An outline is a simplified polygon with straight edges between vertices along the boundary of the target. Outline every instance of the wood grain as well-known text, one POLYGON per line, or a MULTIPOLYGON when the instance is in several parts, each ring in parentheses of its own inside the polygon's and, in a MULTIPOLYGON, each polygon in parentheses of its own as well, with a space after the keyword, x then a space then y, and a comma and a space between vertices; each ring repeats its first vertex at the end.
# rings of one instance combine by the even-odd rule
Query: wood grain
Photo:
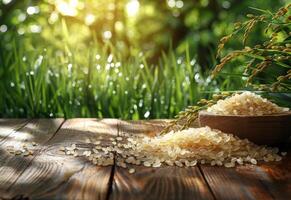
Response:
POLYGON ((241 169, 244 174, 248 174, 255 177, 263 184, 275 200, 276 199, 284 200, 287 199, 291 199, 291 151, 290 149, 287 155, 287 156, 283 158, 283 160, 279 162, 263 163, 258 166, 253 166, 249 169, 247 170, 241 169))
POLYGON ((239 115, 218 115, 209 113, 204 111, 199 111, 199 122, 200 126, 208 126, 214 129, 220 130, 226 133, 231 133, 237 136, 242 139, 246 138, 251 141, 255 143, 260 145, 279 146, 286 144, 286 142, 291 135, 291 112, 282 113, 274 115, 251 116, 239 115))
MULTIPOLYGON (((277 199, 284 200, 291 199, 291 149, 289 144, 289 151, 286 157, 284 157, 282 161, 278 162, 261 162, 257 165, 249 165, 239 166, 230 169, 222 167, 213 167, 205 165, 201 165, 201 170, 204 175, 216 198, 217 199, 277 199)), ((288 145, 287 148, 288 151, 288 145)))
POLYGON ((0 144, 12 133, 16 131, 22 127, 26 124, 27 124, 29 120, 25 119, 0 119, 0 144))
POLYGON ((87 200, 94 199, 106 199, 109 187, 109 181, 111 174, 112 167, 97 167, 85 158, 81 157, 74 157, 69 155, 65 155, 58 149, 62 146, 69 146, 72 144, 76 144, 79 148, 88 149, 93 145, 85 141, 88 139, 95 140, 97 136, 103 136, 102 142, 104 143, 109 142, 109 138, 117 136, 117 120, 76 119, 72 119, 66 121, 57 133, 54 138, 52 138, 42 151, 41 154, 36 157, 28 168, 24 172, 10 190, 11 193, 24 197, 28 197, 31 199, 46 199, 50 200, 57 199, 83 199, 87 200))
POLYGON ((63 119, 39 119, 37 120, 33 120, 20 129, 9 134, 2 142, 0 148, 0 190, 1 198, 10 198, 9 188, 13 185, 26 168, 33 160, 34 155, 38 153, 42 147, 55 133, 63 121, 63 119), (20 155, 16 156, 9 153, 5 150, 9 146, 14 146, 14 148, 21 148, 25 144, 29 144, 33 142, 39 145, 34 148, 34 154, 33 156, 24 157, 20 155))
MULTIPOLYGON (((203 172, 217 199, 291 199, 291 177, 290 173, 291 169, 290 157, 286 162, 284 161, 272 163, 263 163, 258 166, 249 165, 236 167, 235 169, 228 169, 219 167, 201 166, 203 172)), ((266 116, 233 116, 215 115, 202 111, 199 114, 199 121, 201 126, 208 126, 227 132, 232 133, 241 138, 246 138, 258 144, 276 145, 285 144, 287 142, 291 132, 291 112, 282 114, 266 116)))
POLYGON ((227 200, 239 199, 243 200, 258 199, 265 199, 263 200, 273 199, 272 196, 265 187, 256 176, 249 171, 252 166, 246 166, 234 168, 229 168, 214 166, 214 167, 207 165, 201 165, 202 172, 204 175, 208 183, 216 198, 216 199, 227 200))
MULTIPOLYGON (((208 188, 200 172, 198 167, 188 168, 171 167, 153 168, 149 168, 142 166, 132 166, 136 169, 136 173, 132 174, 128 174, 128 169, 124 169, 119 166, 115 167, 115 172, 113 180, 112 193, 110 195, 110 199, 133 199, 131 200, 143 199, 214 199, 208 188)), ((129 122, 122 121, 119 125, 119 135, 124 135, 125 133, 154 135, 163 128, 164 122, 162 121, 151 121, 129 122)))
POLYGON ((149 168, 142 166, 129 166, 136 169, 135 174, 129 174, 128 170, 116 166, 112 167, 97 167, 85 158, 66 155, 58 149, 62 147, 77 144, 78 148, 85 149, 91 148, 96 137, 102 136, 102 144, 112 145, 110 138, 114 138, 118 135, 133 134, 144 134, 152 136, 162 129, 165 124, 164 120, 136 121, 123 121, 112 119, 97 120, 93 119, 74 119, 68 120, 63 124, 63 119, 16 120, 0 119, 0 199, 42 199, 51 200, 76 199, 80 200, 95 199, 171 199, 252 199, 275 199, 284 200, 291 199, 291 156, 290 145, 288 154, 281 162, 261 163, 257 166, 247 165, 229 169, 222 167, 212 167, 208 165, 202 165, 192 168, 165 167, 159 168, 149 168), (6 147, 12 145, 17 147, 36 141, 35 154, 29 157, 15 156, 8 153, 6 147))

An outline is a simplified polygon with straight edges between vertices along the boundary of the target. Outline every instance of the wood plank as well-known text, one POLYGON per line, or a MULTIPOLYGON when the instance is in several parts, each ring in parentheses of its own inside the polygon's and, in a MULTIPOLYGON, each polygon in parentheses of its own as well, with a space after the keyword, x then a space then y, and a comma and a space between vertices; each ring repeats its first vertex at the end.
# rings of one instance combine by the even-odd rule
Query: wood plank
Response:
MULTIPOLYGON (((133 199, 131 200, 141 199, 214 199, 205 181, 202 176, 198 167, 186 168, 173 167, 149 168, 142 166, 133 166, 137 171, 133 174, 129 174, 128 169, 126 169, 116 166, 113 180, 112 193, 110 195, 110 199, 133 199)), ((124 121, 119 124, 119 135, 123 136, 127 133, 134 134, 141 134, 154 135, 163 128, 165 122, 156 120, 154 121, 126 122, 124 121)))
POLYGON ((238 166, 234 168, 229 169, 221 167, 201 166, 202 172, 205 176, 206 179, 217 199, 280 199, 284 200, 286 199, 290 199, 291 195, 291 151, 290 149, 287 155, 283 160, 279 162, 272 162, 266 163, 262 162, 257 165, 252 165, 238 166))
POLYGON ((24 125, 28 123, 29 120, 27 119, 0 119, 0 146, 5 139, 7 137, 12 133, 23 127, 24 125))
POLYGON ((55 133, 63 121, 63 119, 40 119, 36 120, 33 120, 17 131, 15 131, 10 134, 3 141, 0 147, 0 193, 2 198, 9 198, 9 194, 8 190, 23 172, 30 163, 32 162, 33 158, 42 147, 55 133), (21 149, 24 144, 27 145, 33 143, 31 142, 35 142, 38 146, 33 147, 34 155, 25 157, 20 155, 16 156, 7 152, 8 147, 12 146, 17 149, 21 149))
POLYGON ((70 146, 75 143, 78 147, 89 150, 93 145, 86 140, 94 141, 96 137, 103 136, 102 142, 104 143, 112 144, 109 138, 117 136, 117 120, 113 120, 107 119, 103 120, 89 119, 72 119, 66 121, 53 139, 49 141, 49 142, 42 151, 19 178, 14 186, 9 191, 15 195, 32 199, 47 199, 51 200, 56 199, 84 199, 88 200, 93 199, 106 199, 109 187, 109 182, 111 174, 112 166, 104 167, 99 167, 94 165, 84 157, 75 157, 68 155, 66 155, 58 149, 62 146, 70 146))
POLYGON ((202 172, 204 175, 208 183, 216 198, 217 199, 227 200, 240 199, 245 200, 254 199, 252 200, 259 199, 265 199, 263 200, 273 199, 272 196, 265 187, 255 175, 249 171, 253 166, 248 165, 244 166, 240 166, 235 168, 229 168, 214 166, 205 165, 201 165, 202 172))
POLYGON ((266 188, 275 200, 276 199, 284 200, 287 199, 291 199, 291 150, 289 150, 287 156, 283 158, 283 160, 279 162, 263 163, 258 166, 253 166, 248 169, 248 171, 244 171, 244 174, 248 174, 257 178, 266 188))

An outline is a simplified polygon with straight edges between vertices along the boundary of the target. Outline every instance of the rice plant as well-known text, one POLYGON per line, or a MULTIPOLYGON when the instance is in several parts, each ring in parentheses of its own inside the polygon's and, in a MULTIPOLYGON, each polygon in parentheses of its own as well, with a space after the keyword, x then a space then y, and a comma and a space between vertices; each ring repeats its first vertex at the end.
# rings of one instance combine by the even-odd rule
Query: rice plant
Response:
POLYGON ((240 33, 243 32, 243 36, 242 40, 243 48, 241 49, 232 51, 221 58, 219 63, 218 63, 213 71, 213 76, 218 75, 225 65, 240 57, 243 59, 242 63, 244 70, 243 74, 240 76, 244 76, 247 84, 258 90, 273 91, 291 91, 291 65, 290 61, 291 55, 290 33, 291 29, 291 4, 289 4, 284 7, 280 8, 277 12, 273 13, 269 11, 256 8, 252 8, 261 13, 258 15, 249 14, 246 16, 250 19, 248 21, 236 23, 234 32, 222 38, 218 46, 217 57, 219 57, 226 43, 240 33), (260 25, 263 26, 265 34, 264 42, 258 43, 248 47, 247 41, 254 28, 260 25))
MULTIPOLYGON (((212 72, 212 77, 217 78, 220 74, 224 79, 225 75, 234 76, 242 80, 246 83, 245 89, 252 90, 265 96, 267 96, 282 105, 289 107, 291 98, 290 92, 291 88, 291 72, 290 57, 291 53, 290 34, 291 20, 290 15, 291 4, 287 5, 287 6, 280 8, 277 12, 273 13, 269 11, 254 8, 252 8, 264 14, 256 15, 250 14, 246 16, 250 19, 242 23, 240 22, 235 24, 235 30, 230 34, 220 39, 220 43, 218 45, 217 58, 221 55, 226 43, 235 36, 242 32, 243 32, 242 42, 244 47, 242 49, 232 51, 220 59, 220 62, 217 64, 212 72), (246 46, 247 40, 251 32, 258 23, 262 23, 265 29, 265 33, 269 36, 262 44, 257 44, 252 47, 246 46), (244 70, 243 74, 222 73, 221 71, 228 63, 240 57, 245 57, 241 60, 244 70), (259 76, 264 72, 264 76, 259 76)), ((197 120, 199 111, 205 109, 214 104, 219 100, 227 97, 232 93, 238 91, 227 91, 226 93, 214 94, 210 100, 202 99, 194 106, 190 106, 186 109, 178 114, 164 129, 160 134, 164 134, 172 130, 182 130, 191 126, 194 121, 197 120)), ((238 90, 241 88, 237 87, 235 88, 238 90)))

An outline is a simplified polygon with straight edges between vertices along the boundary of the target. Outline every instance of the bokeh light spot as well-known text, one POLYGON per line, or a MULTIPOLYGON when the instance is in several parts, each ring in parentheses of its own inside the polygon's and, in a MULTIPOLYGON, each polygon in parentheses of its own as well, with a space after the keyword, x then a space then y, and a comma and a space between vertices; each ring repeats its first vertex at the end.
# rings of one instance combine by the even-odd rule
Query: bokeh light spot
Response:
POLYGON ((126 11, 128 16, 133 17, 137 15, 139 11, 140 4, 139 4, 138 0, 131 0, 127 3, 126 7, 126 11))
POLYGON ((3 24, 5 25, 1 25, 0 28, 0 32, 6 32, 8 29, 7 25, 3 24))
POLYGON ((85 24, 89 26, 93 24, 95 21, 95 16, 92 14, 87 14, 85 18, 85 24))
POLYGON ((109 40, 112 36, 112 35, 111 31, 104 31, 103 35, 104 39, 109 40))
POLYGON ((78 0, 71 0, 68 2, 61 0, 57 1, 56 2, 56 7, 59 12, 63 15, 70 16, 76 16, 78 13, 77 6, 78 8, 78 0))
POLYGON ((40 11, 38 6, 29 6, 27 9, 27 14, 30 15, 38 14, 39 12, 40 11))

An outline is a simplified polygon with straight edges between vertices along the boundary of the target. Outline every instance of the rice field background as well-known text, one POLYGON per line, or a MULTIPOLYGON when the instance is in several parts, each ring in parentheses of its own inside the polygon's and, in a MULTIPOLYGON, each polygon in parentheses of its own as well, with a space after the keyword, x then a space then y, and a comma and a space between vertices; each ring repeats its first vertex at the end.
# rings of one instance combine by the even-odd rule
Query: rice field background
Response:
MULTIPOLYGON (((1 72, 2 77, 0 94, 1 96, 0 109, 3 116, 20 117, 28 116, 35 117, 73 117, 77 116, 98 117, 120 117, 128 119, 153 118, 161 118, 172 117, 187 105, 195 103, 199 98, 207 96, 207 91, 221 88, 217 84, 211 83, 210 77, 204 77, 194 58, 189 56, 189 52, 186 48, 184 54, 178 57, 173 51, 164 54, 158 65, 149 65, 141 52, 139 57, 129 59, 124 61, 117 53, 107 54, 107 49, 115 50, 113 46, 108 43, 105 48, 100 50, 92 45, 86 53, 82 52, 84 58, 80 64, 74 55, 80 53, 73 50, 66 52, 52 52, 46 48, 35 52, 26 52, 15 49, 5 58, 2 53, 1 65, 7 65, 1 72)), ((225 88, 230 83, 226 79, 225 88)))

